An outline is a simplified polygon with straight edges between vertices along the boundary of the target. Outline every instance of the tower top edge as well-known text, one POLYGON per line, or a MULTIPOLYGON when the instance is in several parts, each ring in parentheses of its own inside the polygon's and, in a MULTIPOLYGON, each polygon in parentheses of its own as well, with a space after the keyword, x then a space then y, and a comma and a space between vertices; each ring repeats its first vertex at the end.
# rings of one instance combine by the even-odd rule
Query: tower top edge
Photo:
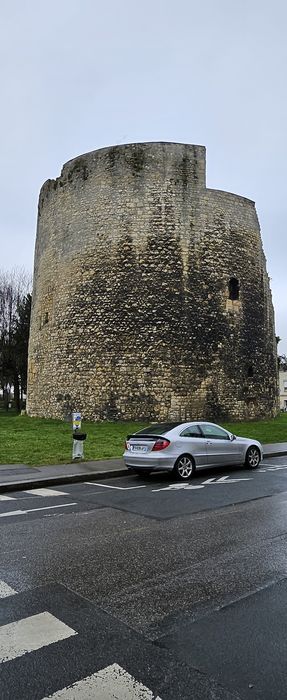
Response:
POLYGON ((211 196, 218 197, 228 198, 233 199, 239 201, 241 201, 246 204, 249 204, 251 207, 256 208, 256 202, 251 198, 249 198, 243 195, 228 191, 229 190, 222 190, 215 188, 206 188, 207 193, 211 196))
POLYGON ((203 153, 206 153, 206 146, 199 144, 194 144, 182 142, 164 141, 138 141, 120 144, 114 144, 95 149, 78 155, 71 159, 66 162, 63 167, 70 165, 74 161, 80 158, 85 158, 91 156, 96 155, 114 150, 123 150, 127 148, 146 147, 161 147, 159 146, 168 147, 174 147, 190 149, 198 149, 203 151, 203 153))
POLYGON ((183 158, 187 157, 194 161, 198 158, 203 162, 205 168, 206 154, 206 146, 194 144, 189 144, 181 142, 153 141, 146 142, 136 142, 111 145, 80 154, 64 163, 59 176, 54 179, 49 179, 43 183, 40 193, 54 185, 56 186, 59 181, 66 177, 73 168, 84 167, 89 163, 93 163, 106 158, 111 159, 112 162, 117 157, 130 157, 137 156, 137 149, 143 149, 149 157, 158 156, 163 157, 167 155, 183 158))

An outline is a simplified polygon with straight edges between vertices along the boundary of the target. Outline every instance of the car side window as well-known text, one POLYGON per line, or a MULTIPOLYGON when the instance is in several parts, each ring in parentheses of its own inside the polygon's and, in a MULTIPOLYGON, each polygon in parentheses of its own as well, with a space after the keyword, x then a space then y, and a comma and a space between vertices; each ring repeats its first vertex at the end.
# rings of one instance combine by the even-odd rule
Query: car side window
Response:
POLYGON ((203 437, 202 433, 199 427, 200 426, 195 425, 193 426, 191 426, 183 430, 180 434, 180 436, 184 437, 197 438, 203 437))
POLYGON ((230 440, 230 437, 228 433, 223 429, 217 426, 210 425, 206 424, 201 424, 201 428, 205 437, 208 438, 217 439, 230 440))

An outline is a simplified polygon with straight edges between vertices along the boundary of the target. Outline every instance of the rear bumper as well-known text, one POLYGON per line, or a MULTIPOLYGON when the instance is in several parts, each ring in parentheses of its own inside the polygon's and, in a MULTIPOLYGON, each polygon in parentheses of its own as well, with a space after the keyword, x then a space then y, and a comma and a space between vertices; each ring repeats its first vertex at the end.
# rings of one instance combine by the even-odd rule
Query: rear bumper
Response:
POLYGON ((125 453, 124 460, 125 466, 129 469, 135 468, 137 469, 164 470, 172 470, 174 466, 174 457, 156 457, 152 455, 138 456, 130 454, 126 455, 125 453))

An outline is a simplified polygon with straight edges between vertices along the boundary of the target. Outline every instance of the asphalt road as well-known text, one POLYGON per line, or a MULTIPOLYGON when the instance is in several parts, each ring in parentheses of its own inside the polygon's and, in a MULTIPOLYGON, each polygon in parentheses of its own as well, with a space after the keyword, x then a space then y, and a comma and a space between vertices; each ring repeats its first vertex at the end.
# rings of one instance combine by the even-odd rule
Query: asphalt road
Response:
POLYGON ((0 697, 4 700, 41 700, 50 697, 68 700, 95 698, 102 700, 227 700, 232 699, 285 700, 287 680, 287 547, 287 457, 266 459, 258 471, 212 469, 200 472, 187 484, 174 482, 169 475, 153 475, 144 479, 132 475, 106 481, 86 483, 0 495, 0 697))

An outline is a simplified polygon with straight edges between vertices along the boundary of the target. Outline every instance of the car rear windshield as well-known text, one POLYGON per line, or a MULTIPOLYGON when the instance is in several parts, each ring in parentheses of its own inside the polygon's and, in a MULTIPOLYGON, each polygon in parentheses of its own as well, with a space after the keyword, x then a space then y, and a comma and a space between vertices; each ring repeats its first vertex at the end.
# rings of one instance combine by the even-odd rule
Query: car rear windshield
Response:
POLYGON ((148 427, 141 430, 134 434, 135 436, 146 435, 163 435, 168 432, 174 428, 178 425, 180 425, 180 422, 174 422, 172 423, 167 423, 155 424, 148 426, 148 427))

